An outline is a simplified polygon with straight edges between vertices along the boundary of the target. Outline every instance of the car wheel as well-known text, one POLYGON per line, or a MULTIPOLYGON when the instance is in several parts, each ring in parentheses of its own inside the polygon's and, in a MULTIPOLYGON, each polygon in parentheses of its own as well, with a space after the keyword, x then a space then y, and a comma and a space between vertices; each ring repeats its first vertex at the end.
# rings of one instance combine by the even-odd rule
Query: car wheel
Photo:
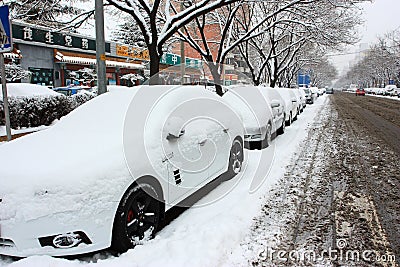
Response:
POLYGON ((285 133, 285 129, 286 125, 285 117, 284 116, 281 127, 278 129, 278 134, 281 135, 285 133))
POLYGON ((229 164, 227 174, 227 178, 224 180, 228 180, 234 177, 240 172, 242 168, 242 164, 244 159, 243 148, 242 142, 237 139, 235 139, 233 143, 230 151, 229 164))
POLYGON ((130 189, 124 196, 119 206, 115 217, 112 240, 112 248, 118 252, 124 252, 131 248, 148 240, 153 238, 159 224, 161 216, 161 206, 159 200, 159 196, 153 186, 146 184, 140 184, 130 189))
POLYGON ((266 134, 264 139, 261 143, 261 149, 268 147, 271 144, 272 140, 272 129, 271 124, 268 124, 266 130, 266 134))
POLYGON ((289 119, 290 120, 286 121, 286 126, 290 126, 292 123, 292 114, 289 115, 289 119))

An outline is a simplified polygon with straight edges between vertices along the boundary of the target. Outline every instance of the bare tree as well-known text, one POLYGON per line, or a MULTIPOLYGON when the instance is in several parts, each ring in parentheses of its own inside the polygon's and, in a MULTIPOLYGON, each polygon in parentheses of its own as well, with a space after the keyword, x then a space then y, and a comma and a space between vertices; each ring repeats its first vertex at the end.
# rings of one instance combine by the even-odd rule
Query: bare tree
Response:
POLYGON ((182 1, 172 0, 106 0, 106 2, 119 10, 128 14, 135 20, 142 34, 150 56, 150 75, 154 77, 149 83, 158 83, 158 76, 160 59, 164 52, 164 46, 168 40, 180 29, 191 21, 221 7, 237 2, 239 0, 186 0, 182 1))
POLYGON ((178 31, 182 39, 198 52, 206 62, 210 70, 216 85, 216 93, 222 96, 223 92, 221 86, 221 76, 227 55, 243 42, 251 40, 265 33, 268 29, 272 27, 268 22, 271 18, 288 9, 297 5, 313 2, 313 0, 297 0, 275 1, 265 0, 264 2, 275 7, 267 14, 261 14, 254 6, 257 4, 244 1, 236 2, 219 9, 210 14, 197 17, 191 25, 183 27, 183 30, 178 31), (217 40, 211 40, 207 33, 211 27, 219 33, 217 40), (217 51, 213 53, 213 45, 218 44, 217 51))
POLYGON ((74 0, 70 1, 56 0, 3 0, 2 3, 10 6, 11 14, 12 19, 45 26, 53 27, 57 29, 68 29, 73 31, 81 26, 91 17, 95 14, 93 9, 86 9, 77 7, 77 3, 88 1, 89 0, 74 0))
POLYGON ((349 84, 354 83, 366 87, 380 87, 386 85, 391 81, 400 86, 400 33, 398 30, 386 34, 385 36, 379 38, 378 42, 370 47, 368 51, 364 51, 360 61, 356 63, 340 81, 341 84, 349 84))
MULTIPOLYGON (((266 23, 270 25, 265 32, 254 38, 240 44, 239 49, 249 68, 255 84, 266 82, 271 86, 286 84, 292 79, 295 74, 295 69, 301 69, 297 61, 301 59, 297 56, 305 49, 309 49, 310 43, 314 46, 318 46, 319 50, 340 49, 342 45, 353 44, 358 40, 357 36, 354 32, 355 25, 359 24, 358 8, 355 4, 361 1, 339 1, 319 0, 300 3, 270 18, 266 23)), ((264 2, 260 2, 258 9, 262 14, 268 14, 275 6, 264 2)), ((251 22, 243 20, 240 24, 245 32, 251 27, 251 22)))

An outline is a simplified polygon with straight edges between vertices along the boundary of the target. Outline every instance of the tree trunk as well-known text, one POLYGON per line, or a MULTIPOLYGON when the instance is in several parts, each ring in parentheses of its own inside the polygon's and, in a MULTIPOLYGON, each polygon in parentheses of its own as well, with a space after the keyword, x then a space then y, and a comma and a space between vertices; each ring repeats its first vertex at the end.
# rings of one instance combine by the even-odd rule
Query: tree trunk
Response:
POLYGON ((151 45, 147 48, 149 49, 150 61, 150 74, 149 85, 154 85, 161 84, 160 77, 159 78, 160 62, 160 57, 158 54, 156 45, 151 45))
POLYGON ((211 73, 213 77, 216 90, 216 92, 219 96, 223 96, 224 93, 223 92, 222 86, 221 75, 218 70, 218 66, 217 66, 213 64, 209 64, 209 67, 211 71, 211 73))

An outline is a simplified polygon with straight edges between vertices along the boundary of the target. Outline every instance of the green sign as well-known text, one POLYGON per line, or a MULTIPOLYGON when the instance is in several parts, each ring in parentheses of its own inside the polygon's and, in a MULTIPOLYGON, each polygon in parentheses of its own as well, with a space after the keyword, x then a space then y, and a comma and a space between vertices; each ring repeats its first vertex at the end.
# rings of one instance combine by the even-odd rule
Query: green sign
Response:
MULTIPOLYGON (((52 46, 61 46, 67 48, 77 48, 83 50, 92 51, 96 51, 96 42, 94 39, 86 38, 81 37, 66 33, 55 32, 49 29, 49 30, 40 29, 29 25, 13 24, 12 26, 13 38, 16 39, 22 40, 26 42, 33 42, 46 44, 52 46)), ((110 43, 106 43, 106 52, 110 52, 110 43)))
MULTIPOLYGON (((160 60, 160 63, 168 65, 180 65, 181 63, 181 56, 176 54, 168 53, 164 53, 160 60)), ((192 58, 185 58, 186 66, 187 67, 192 68, 199 69, 202 67, 202 63, 201 60, 192 58)))

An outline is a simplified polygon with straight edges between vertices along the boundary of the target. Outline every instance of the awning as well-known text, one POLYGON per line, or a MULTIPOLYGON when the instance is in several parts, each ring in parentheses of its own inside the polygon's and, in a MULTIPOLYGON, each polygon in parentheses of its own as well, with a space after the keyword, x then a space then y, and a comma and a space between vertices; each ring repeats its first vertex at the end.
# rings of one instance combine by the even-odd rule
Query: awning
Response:
POLYGON ((4 57, 4 58, 11 59, 21 59, 22 57, 21 52, 20 54, 20 50, 14 50, 13 52, 5 53, 3 53, 4 57))
MULTIPOLYGON (((74 64, 87 65, 96 65, 97 63, 96 59, 92 58, 77 57, 71 56, 66 56, 62 55, 62 56, 58 55, 57 59, 61 62, 74 64)), ((126 62, 122 62, 110 60, 106 60, 106 66, 109 67, 117 67, 131 69, 144 69, 144 66, 140 64, 130 63, 126 62)))

